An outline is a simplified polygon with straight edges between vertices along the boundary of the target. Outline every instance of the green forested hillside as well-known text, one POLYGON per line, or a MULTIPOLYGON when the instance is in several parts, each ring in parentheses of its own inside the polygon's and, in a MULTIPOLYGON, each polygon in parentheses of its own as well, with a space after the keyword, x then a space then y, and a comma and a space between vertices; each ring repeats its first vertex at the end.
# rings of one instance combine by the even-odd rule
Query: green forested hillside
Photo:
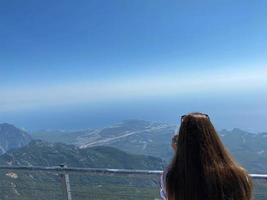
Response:
MULTIPOLYGON (((25 166, 57 166, 63 163, 71 167, 111 168, 124 169, 162 169, 164 164, 162 160, 151 156, 135 155, 124 152, 111 147, 96 147, 81 149, 72 145, 61 144, 59 143, 53 144, 41 141, 33 141, 28 145, 19 149, 10 151, 0 157, 0 165, 25 166)), ((73 199, 80 200, 91 198, 97 200, 108 199, 106 200, 127 199, 152 199, 158 196, 158 183, 159 177, 125 176, 113 176, 97 174, 79 173, 70 173, 71 186, 74 197, 73 199)), ((0 187, 1 191, 0 196, 0 200, 48 200, 63 200, 62 182, 60 174, 51 172, 33 171, 0 170, 0 187)))
POLYGON ((0 157, 0 165, 33 166, 57 166, 61 164, 65 164, 71 167, 82 167, 101 168, 136 169, 162 169, 163 165, 163 161, 161 159, 150 156, 138 155, 133 155, 111 147, 107 147, 101 146, 94 147, 81 149, 73 145, 68 145, 60 143, 54 143, 54 144, 37 140, 39 141, 33 141, 28 145, 19 149, 13 150, 8 152, 0 157))

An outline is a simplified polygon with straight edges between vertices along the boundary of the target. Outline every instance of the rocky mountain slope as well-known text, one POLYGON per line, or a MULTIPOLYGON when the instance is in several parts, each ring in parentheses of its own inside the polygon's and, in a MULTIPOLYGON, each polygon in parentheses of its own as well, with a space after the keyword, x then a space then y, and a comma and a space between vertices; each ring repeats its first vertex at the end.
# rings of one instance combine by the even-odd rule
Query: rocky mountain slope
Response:
POLYGON ((5 123, 1 124, 0 125, 0 155, 4 153, 9 150, 19 148, 24 146, 28 144, 31 140, 31 136, 24 131, 15 127, 15 126, 5 123))

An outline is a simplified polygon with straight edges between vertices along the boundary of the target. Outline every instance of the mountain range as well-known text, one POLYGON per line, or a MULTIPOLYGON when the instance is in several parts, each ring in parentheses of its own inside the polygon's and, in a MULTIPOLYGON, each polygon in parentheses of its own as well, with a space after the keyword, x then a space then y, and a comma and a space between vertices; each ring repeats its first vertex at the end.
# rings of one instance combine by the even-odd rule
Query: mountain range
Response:
MULTIPOLYGON (((35 155, 39 150, 41 157, 46 158, 46 161, 42 160, 28 160, 31 165, 52 164, 61 164, 58 162, 63 162, 62 155, 72 152, 72 159, 81 166, 88 166, 88 163, 77 162, 81 154, 89 154, 88 149, 97 148, 112 147, 129 154, 134 154, 157 157, 168 163, 173 155, 170 145, 170 141, 177 128, 176 126, 164 123, 152 122, 137 120, 127 120, 105 128, 73 131, 54 130, 36 132, 28 134, 26 132, 8 124, 1 124, 0 135, 1 139, 0 141, 2 152, 3 153, 11 149, 21 148, 18 151, 12 150, 7 153, 12 153, 17 160, 12 162, 15 164, 22 163, 27 164, 27 159, 23 162, 18 159, 22 156, 18 152, 23 152, 27 155, 35 155), (34 142, 27 146, 31 139, 38 140, 42 140, 47 142, 34 142), (44 157, 47 150, 50 157, 44 157), (57 163, 53 163, 52 158, 57 159, 57 163), (59 142, 64 144, 53 144, 59 142), (76 159, 73 155, 77 155, 76 159), (42 150, 44 153, 41 155, 42 150)), ((237 129, 231 130, 220 130, 219 134, 224 144, 239 163, 248 169, 250 173, 267 173, 267 133, 251 133, 237 129)), ((115 154, 115 152, 109 156, 110 161, 115 154)), ((154 168, 159 167, 156 164, 154 168)))
MULTIPOLYGON (((139 120, 127 120, 109 127, 103 128, 102 129, 71 131, 43 131, 32 133, 32 138, 45 140, 51 142, 61 142, 75 145, 80 148, 84 148, 98 146, 108 146, 116 148, 129 153, 148 155, 161 158, 167 162, 169 162, 173 154, 170 144, 171 139, 177 128, 177 126, 164 123, 151 122, 139 120)), ((230 152, 240 164, 247 168, 252 173, 267 173, 267 133, 250 133, 236 128, 231 130, 222 130, 218 132, 223 142, 230 152)))
MULTIPOLYGON (((99 129, 77 130, 79 131, 49 130, 41 131, 28 134, 27 132, 9 124, 0 124, 0 142, 3 155, 0 155, 0 165, 25 166, 56 166, 63 164, 73 167, 112 168, 135 169, 161 169, 169 162, 172 157, 173 153, 170 146, 170 141, 177 128, 176 126, 164 123, 150 122, 138 120, 127 120, 109 127, 99 129)), ((120 199, 126 199, 125 194, 129 195, 134 199, 158 199, 158 183, 159 177, 155 176, 154 177, 100 176, 95 176, 75 173, 71 175, 72 191, 76 198, 80 200, 86 199, 93 193, 95 194, 94 199, 98 200, 102 199, 115 200, 120 196, 120 199), (84 198, 78 196, 82 193, 84 198), (98 188, 103 186, 102 191, 98 188), (112 199, 110 193, 114 194, 112 199), (135 188, 130 191, 129 188, 135 188)), ((13 200, 58 199, 63 199, 62 195, 60 181, 60 174, 47 172, 34 171, 28 172, 8 170, 2 170, 0 177, 0 185, 6 189, 1 191, 0 199, 4 200, 15 199, 13 200)), ((267 133, 251 133, 238 129, 218 131, 223 142, 235 158, 239 162, 252 173, 267 173, 267 133)), ((265 190, 265 186, 258 183, 256 188, 258 193, 265 190)), ((265 199, 261 197, 254 198, 258 200, 265 199)))

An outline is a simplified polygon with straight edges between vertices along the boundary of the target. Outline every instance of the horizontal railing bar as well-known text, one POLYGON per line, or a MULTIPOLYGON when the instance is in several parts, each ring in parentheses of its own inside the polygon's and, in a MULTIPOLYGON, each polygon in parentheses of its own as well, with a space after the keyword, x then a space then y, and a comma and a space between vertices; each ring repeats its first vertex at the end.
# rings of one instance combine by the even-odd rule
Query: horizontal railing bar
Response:
MULTIPOLYGON (((95 173, 112 174, 116 174, 135 175, 155 175, 160 174, 164 171, 160 170, 143 170, 123 169, 119 169, 99 168, 85 168, 69 167, 53 166, 53 167, 33 166, 0 166, 0 170, 14 170, 33 171, 40 171, 59 172, 63 173, 74 172, 80 172, 95 173)), ((251 177, 257 179, 267 179, 267 174, 250 174, 251 177)))
POLYGON ((10 170, 14 170, 33 171, 42 171, 59 172, 63 172, 61 173, 68 172, 79 172, 98 173, 118 174, 148 174, 146 175, 153 174, 159 174, 163 172, 160 170, 137 170, 123 169, 119 169, 99 168, 87 168, 67 167, 59 167, 55 166, 51 167, 35 166, 0 166, 0 171, 1 169, 10 170))
POLYGON ((250 175, 252 178, 263 179, 267 179, 267 174, 250 174, 250 175))

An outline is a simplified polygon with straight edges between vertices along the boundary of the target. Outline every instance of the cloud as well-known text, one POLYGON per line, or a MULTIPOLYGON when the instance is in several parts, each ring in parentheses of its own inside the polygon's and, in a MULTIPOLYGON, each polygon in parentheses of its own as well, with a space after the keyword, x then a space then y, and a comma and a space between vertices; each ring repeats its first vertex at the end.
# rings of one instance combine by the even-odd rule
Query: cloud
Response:
POLYGON ((259 68, 248 70, 234 70, 220 71, 216 70, 212 71, 184 72, 177 71, 172 73, 157 74, 151 75, 146 74, 142 76, 130 77, 123 77, 102 81, 80 81, 63 84, 42 86, 38 84, 34 86, 15 86, 7 88, 0 88, 1 95, 0 104, 0 111, 14 111, 22 109, 31 109, 46 106, 52 106, 73 104, 114 101, 119 100, 125 100, 135 98, 141 98, 179 96, 202 94, 225 94, 243 92, 264 91, 267 87, 267 72, 266 68, 259 68))

